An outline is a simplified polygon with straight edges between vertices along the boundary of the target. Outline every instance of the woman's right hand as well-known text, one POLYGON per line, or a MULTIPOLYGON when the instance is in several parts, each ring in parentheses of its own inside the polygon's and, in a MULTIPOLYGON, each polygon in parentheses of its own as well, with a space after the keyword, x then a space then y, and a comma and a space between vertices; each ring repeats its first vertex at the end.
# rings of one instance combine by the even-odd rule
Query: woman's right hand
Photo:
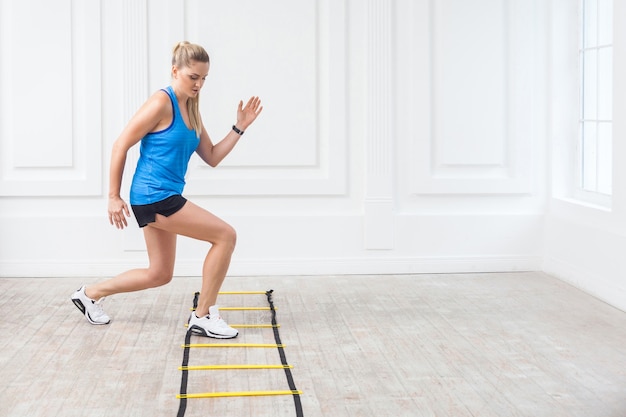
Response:
POLYGON ((128 225, 126 217, 130 217, 129 209, 127 205, 121 197, 109 197, 108 212, 110 224, 114 226, 119 229, 122 229, 128 225))

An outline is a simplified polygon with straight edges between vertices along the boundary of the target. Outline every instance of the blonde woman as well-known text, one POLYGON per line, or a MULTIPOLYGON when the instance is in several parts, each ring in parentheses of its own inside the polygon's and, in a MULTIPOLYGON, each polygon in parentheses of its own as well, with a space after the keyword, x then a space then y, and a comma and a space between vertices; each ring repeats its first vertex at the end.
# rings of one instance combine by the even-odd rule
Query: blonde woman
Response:
POLYGON ((237 109, 236 122, 223 139, 214 145, 203 125, 198 107, 199 95, 209 71, 209 56, 201 46, 187 42, 181 42, 174 47, 172 62, 171 85, 153 94, 135 114, 113 145, 111 160, 108 212, 110 223, 119 229, 126 227, 130 212, 127 204, 120 196, 121 180, 128 150, 140 141, 140 156, 130 190, 130 204, 139 225, 143 229, 149 260, 148 268, 130 270, 108 280, 89 286, 83 286, 70 297, 91 324, 108 324, 111 320, 102 308, 101 301, 107 296, 119 293, 136 291, 167 284, 173 277, 177 234, 208 242, 212 244, 202 267, 202 284, 196 312, 190 314, 189 329, 199 335, 216 338, 235 338, 238 333, 221 318, 216 304, 218 292, 224 280, 236 242, 236 232, 232 227, 211 213, 187 200, 182 196, 189 159, 194 151, 209 165, 215 167, 229 154, 245 131, 255 120, 263 108, 258 97, 252 97, 245 105, 240 101, 237 109))

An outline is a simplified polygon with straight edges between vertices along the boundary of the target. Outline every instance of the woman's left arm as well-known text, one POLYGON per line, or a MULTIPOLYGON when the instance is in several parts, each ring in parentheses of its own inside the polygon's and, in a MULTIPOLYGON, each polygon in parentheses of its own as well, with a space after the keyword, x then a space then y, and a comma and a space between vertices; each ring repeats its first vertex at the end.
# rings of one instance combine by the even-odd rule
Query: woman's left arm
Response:
POLYGON ((253 123, 261 112, 263 108, 261 101, 258 97, 251 97, 245 106, 241 100, 237 110, 237 121, 234 127, 242 133, 238 133, 232 128, 229 132, 221 141, 214 145, 203 125, 202 132, 200 136, 200 143, 195 152, 208 164, 213 167, 217 166, 232 150, 239 140, 244 131, 253 123))

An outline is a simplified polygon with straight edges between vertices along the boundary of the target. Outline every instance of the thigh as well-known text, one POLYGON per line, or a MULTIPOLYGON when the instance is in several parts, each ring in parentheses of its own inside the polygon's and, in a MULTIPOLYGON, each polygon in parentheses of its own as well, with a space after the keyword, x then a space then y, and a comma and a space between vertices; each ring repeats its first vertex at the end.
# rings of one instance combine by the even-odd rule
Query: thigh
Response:
POLYGON ((151 223, 143 228, 146 245, 151 268, 164 272, 173 272, 175 262, 176 250, 176 235, 177 234, 149 226, 154 223, 151 223))
POLYGON ((234 229, 228 224, 213 214, 189 201, 187 201, 183 207, 175 213, 167 217, 157 214, 156 221, 148 226, 173 233, 213 243, 222 240, 227 236, 234 236, 234 229))

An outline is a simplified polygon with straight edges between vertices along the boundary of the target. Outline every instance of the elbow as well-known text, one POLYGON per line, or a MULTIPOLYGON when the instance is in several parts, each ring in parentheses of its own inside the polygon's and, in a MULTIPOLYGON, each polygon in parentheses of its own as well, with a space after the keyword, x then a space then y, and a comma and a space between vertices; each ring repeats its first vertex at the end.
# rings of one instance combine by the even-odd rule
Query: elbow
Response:
POLYGON ((198 154, 203 161, 208 165, 213 168, 214 168, 218 165, 220 161, 213 152, 203 152, 197 151, 198 154))
POLYGON ((127 150, 119 140, 117 140, 113 143, 112 148, 112 155, 118 155, 120 154, 125 155, 127 151, 127 150))
POLYGON ((215 155, 212 155, 212 157, 208 158, 205 159, 205 161, 210 167, 214 168, 218 166, 222 159, 220 158, 216 158, 215 155))

